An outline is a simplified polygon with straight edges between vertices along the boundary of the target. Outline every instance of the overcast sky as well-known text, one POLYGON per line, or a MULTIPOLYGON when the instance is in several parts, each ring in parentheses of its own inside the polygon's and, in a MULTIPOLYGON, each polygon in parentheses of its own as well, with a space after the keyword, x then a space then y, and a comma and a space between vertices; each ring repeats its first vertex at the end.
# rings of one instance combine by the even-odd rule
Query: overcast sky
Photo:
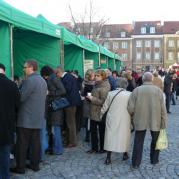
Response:
MULTIPOLYGON (((123 23, 132 23, 132 21, 151 20, 158 20, 165 21, 163 20, 179 21, 179 0, 105 0, 93 0, 93 4, 94 8, 93 9, 97 12, 93 21, 97 21, 103 18, 108 19, 108 23, 114 23, 118 24, 123 23)), ((85 7, 89 13, 89 4, 90 0, 3 0, 5 1, 18 9, 23 11, 33 16, 38 16, 36 15, 41 14, 45 17, 52 22, 56 24, 60 22, 67 22, 71 21, 71 17, 69 7, 70 4, 74 17, 77 19, 85 13, 85 7)), ((86 20, 87 22, 87 17, 86 20)))

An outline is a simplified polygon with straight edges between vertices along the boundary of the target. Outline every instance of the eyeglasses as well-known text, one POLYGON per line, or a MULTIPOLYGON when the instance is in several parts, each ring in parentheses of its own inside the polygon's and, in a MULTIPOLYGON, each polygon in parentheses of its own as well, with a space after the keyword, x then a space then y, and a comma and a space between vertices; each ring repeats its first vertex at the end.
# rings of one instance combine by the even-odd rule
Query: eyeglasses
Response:
POLYGON ((25 69, 30 67, 24 66, 23 68, 25 69))

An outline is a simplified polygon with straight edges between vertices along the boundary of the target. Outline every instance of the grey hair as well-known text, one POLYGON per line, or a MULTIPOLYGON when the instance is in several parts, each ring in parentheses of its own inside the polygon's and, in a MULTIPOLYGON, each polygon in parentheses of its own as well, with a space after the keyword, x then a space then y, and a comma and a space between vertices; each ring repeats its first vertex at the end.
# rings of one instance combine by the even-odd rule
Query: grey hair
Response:
POLYGON ((64 72, 64 70, 61 66, 57 66, 56 69, 56 71, 59 71, 64 72))
POLYGON ((126 89, 128 85, 128 82, 126 78, 120 77, 121 78, 117 78, 116 81, 116 86, 117 88, 121 88, 126 89))
POLYGON ((142 81, 145 82, 152 82, 153 80, 153 74, 150 72, 146 72, 143 74, 142 81))

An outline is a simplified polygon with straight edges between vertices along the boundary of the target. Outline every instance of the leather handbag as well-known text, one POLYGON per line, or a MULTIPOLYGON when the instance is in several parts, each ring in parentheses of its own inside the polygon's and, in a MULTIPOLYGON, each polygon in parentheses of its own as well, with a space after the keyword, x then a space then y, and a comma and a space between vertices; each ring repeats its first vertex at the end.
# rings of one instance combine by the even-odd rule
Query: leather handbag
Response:
POLYGON ((103 114, 101 122, 107 123, 106 122, 106 120, 107 114, 114 99, 120 92, 125 91, 123 89, 118 92, 116 94, 111 101, 111 102, 106 112, 103 114))
POLYGON ((64 98, 57 99, 52 101, 51 103, 51 107, 53 111, 55 111, 61 109, 62 109, 69 106, 70 104, 68 100, 66 99, 68 98, 62 97, 64 98))

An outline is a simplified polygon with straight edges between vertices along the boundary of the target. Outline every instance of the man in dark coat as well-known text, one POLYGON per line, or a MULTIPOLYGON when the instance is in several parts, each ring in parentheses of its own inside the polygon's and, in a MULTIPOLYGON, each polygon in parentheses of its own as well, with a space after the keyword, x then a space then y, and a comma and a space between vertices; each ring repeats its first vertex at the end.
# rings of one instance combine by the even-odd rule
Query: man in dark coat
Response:
POLYGON ((166 96, 166 105, 167 113, 172 113, 170 112, 170 108, 171 96, 172 90, 173 80, 172 82, 173 73, 169 72, 165 77, 164 82, 164 92, 166 96))
POLYGON ((63 84, 66 90, 66 96, 70 104, 70 106, 66 108, 65 109, 65 118, 67 126, 68 132, 68 146, 66 147, 75 147, 77 143, 76 128, 76 116, 75 118, 76 112, 76 107, 80 104, 81 100, 79 92, 79 90, 78 86, 77 81, 73 75, 69 73, 65 72, 64 72, 63 68, 59 67, 57 67, 56 72, 57 77, 60 78, 61 78, 63 84))
POLYGON ((14 136, 15 122, 17 110, 19 106, 20 102, 20 94, 16 84, 10 80, 5 76, 5 66, 2 64, 0 64, 0 178, 8 179, 10 178, 9 173, 10 159, 9 161, 10 151, 10 147, 14 140, 14 136))

